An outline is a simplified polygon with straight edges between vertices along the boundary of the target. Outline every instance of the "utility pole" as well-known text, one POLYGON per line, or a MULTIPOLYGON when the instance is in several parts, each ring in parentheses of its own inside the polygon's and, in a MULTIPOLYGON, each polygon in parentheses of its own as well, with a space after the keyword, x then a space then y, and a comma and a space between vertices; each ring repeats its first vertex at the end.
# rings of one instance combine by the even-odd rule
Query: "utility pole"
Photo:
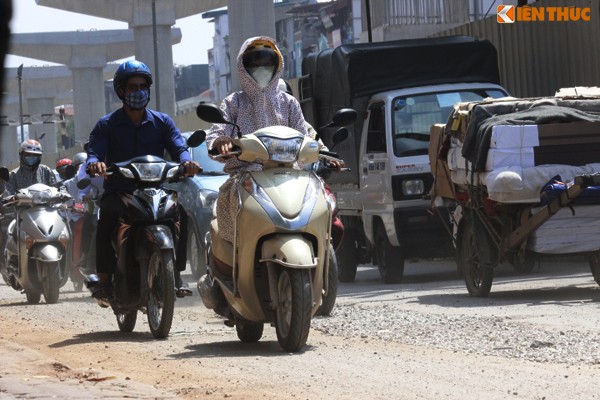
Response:
POLYGON ((156 9, 155 0, 152 0, 152 13, 153 35, 153 40, 154 48, 153 46, 154 54, 154 80, 155 86, 156 110, 161 111, 160 99, 160 95, 159 66, 158 59, 157 36, 156 13, 156 9))
POLYGON ((21 84, 22 80, 22 76, 23 64, 22 64, 18 67, 17 71, 18 87, 19 93, 19 97, 20 119, 21 141, 22 143, 25 139, 24 138, 24 129, 23 114, 22 93, 22 88, 21 84))

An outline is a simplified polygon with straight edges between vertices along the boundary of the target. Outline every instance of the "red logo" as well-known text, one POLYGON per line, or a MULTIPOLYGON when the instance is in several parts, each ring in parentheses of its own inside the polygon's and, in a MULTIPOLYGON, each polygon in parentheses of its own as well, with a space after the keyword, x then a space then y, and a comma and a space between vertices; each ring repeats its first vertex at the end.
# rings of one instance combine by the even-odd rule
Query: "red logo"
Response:
POLYGON ((497 6, 497 22, 500 23, 514 23, 515 21, 515 6, 513 5, 501 5, 497 6))

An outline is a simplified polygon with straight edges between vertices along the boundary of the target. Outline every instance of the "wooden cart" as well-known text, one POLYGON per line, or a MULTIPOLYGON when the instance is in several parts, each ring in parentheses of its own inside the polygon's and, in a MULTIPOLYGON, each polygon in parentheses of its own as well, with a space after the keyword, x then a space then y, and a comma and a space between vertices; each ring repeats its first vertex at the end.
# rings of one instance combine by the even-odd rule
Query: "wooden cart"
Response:
MULTIPOLYGON (((433 199, 445 198, 445 205, 451 202, 456 208, 447 230, 453 238, 456 249, 456 260, 459 271, 464 277, 467 289, 471 296, 486 297, 490 293, 495 267, 504 262, 510 262, 518 272, 527 272, 532 270, 540 254, 530 250, 528 243, 533 233, 565 207, 572 207, 574 201, 591 187, 600 186, 600 168, 591 173, 576 175, 572 181, 545 203, 535 202, 504 202, 489 198, 488 187, 476 180, 476 174, 471 173, 471 181, 457 183, 448 165, 448 153, 447 144, 451 136, 455 138, 466 131, 470 113, 480 104, 490 105, 492 101, 460 104, 445 126, 432 126, 430 159, 435 182, 432 194, 433 199)), ((598 115, 598 121, 578 121, 563 125, 557 124, 540 126, 539 145, 535 147, 535 165, 559 164, 568 166, 587 165, 600 162, 600 97, 573 102, 577 106, 598 115)), ((499 110, 525 109, 538 99, 511 99, 495 101, 483 114, 492 115, 499 110)), ((590 266, 595 280, 600 286, 600 239, 596 251, 570 252, 569 255, 584 254, 589 256, 590 266)), ((559 104, 572 104, 567 101, 559 104)), ((596 204, 600 205, 600 196, 596 204)))

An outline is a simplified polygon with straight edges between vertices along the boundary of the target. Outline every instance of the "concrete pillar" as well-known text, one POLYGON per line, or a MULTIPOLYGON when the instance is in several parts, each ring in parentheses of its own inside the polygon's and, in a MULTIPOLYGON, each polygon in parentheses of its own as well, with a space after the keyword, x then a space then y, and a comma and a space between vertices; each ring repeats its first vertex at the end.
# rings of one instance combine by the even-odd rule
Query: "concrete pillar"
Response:
POLYGON ((73 92, 74 116, 75 140, 82 143, 88 140, 91 131, 99 118, 106 114, 105 106, 104 83, 103 67, 95 68, 72 68, 73 92), (91 93, 87 92, 90 88, 97 88, 91 93))
MULTIPOLYGON (((173 69, 173 57, 171 51, 158 54, 156 63, 154 57, 154 48, 147 46, 147 43, 153 43, 153 38, 154 34, 152 25, 134 28, 134 38, 136 59, 143 62, 149 67, 153 74, 154 83, 151 92, 151 99, 149 107, 166 113, 172 116, 175 115, 175 93, 173 69)), ((157 43, 169 42, 171 33, 171 26, 161 25, 156 28, 157 43)))
POLYGON ((236 66, 238 53, 243 42, 250 37, 264 35, 275 38, 275 22, 273 0, 255 0, 251 1, 243 0, 227 0, 228 10, 230 42, 231 75, 232 83, 232 91, 236 91, 240 90, 239 80, 236 66))
MULTIPOLYGON (((29 137, 35 139, 39 140, 45 153, 55 153, 58 151, 57 146, 57 138, 54 123, 48 124, 38 124, 29 125, 29 137), (44 137, 40 139, 41 133, 45 133, 44 137)), ((53 114, 54 110, 54 97, 50 98, 41 98, 27 99, 28 110, 29 114, 37 116, 44 114, 53 114)))
MULTIPOLYGON (((108 62, 128 57, 134 53, 133 31, 128 30, 109 30, 105 31, 36 33, 16 34, 11 37, 11 54, 64 64, 72 71, 72 85, 74 92, 75 128, 77 141, 87 140, 90 132, 98 119, 106 114, 104 89, 105 71, 108 62)), ((181 39, 181 30, 167 28, 168 33, 163 32, 161 38, 172 43, 179 43, 181 39)), ((112 79, 117 67, 113 65, 109 75, 112 79)), ((170 75, 173 82, 172 70, 170 75)), ((23 80, 26 80, 24 71, 23 80)))
MULTIPOLYGON (((173 74, 172 44, 179 43, 171 41, 171 27, 176 23, 176 19, 186 17, 225 6, 227 0, 101 0, 35 0, 38 5, 46 6, 94 16, 127 22, 133 33, 135 44, 135 58, 145 63, 153 72, 154 80, 160 82, 154 88, 151 100, 150 107, 171 115, 175 115, 175 92, 173 74), (156 26, 156 43, 154 39, 153 26, 156 26), (156 101, 160 96, 160 103, 158 108, 156 101), (158 58, 155 64, 155 51, 158 58)), ((201 41, 208 38, 196 38, 201 41)))
POLYGON ((17 126, 0 126, 0 146, 2 147, 2 151, 0 153, 0 166, 6 166, 11 169, 19 165, 18 149, 20 142, 17 132, 17 126))

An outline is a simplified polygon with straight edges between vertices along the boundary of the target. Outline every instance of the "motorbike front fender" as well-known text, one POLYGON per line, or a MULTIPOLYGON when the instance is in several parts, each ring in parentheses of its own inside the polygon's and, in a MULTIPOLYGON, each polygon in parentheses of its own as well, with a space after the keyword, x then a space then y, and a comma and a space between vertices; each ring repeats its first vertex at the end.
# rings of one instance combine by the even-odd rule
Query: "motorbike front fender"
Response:
POLYGON ((312 243, 307 239, 301 235, 295 234, 276 234, 265 241, 262 245, 260 262, 273 262, 282 266, 291 268, 308 269, 317 267, 318 263, 318 258, 314 257, 312 243))
POLYGON ((30 258, 36 260, 44 262, 56 262, 60 261, 63 257, 63 253, 61 249, 56 244, 48 243, 35 246, 31 249, 31 254, 30 258))
POLYGON ((147 239, 151 242, 155 244, 161 249, 174 249, 174 241, 173 236, 171 230, 167 226, 163 225, 149 225, 144 228, 147 239))

